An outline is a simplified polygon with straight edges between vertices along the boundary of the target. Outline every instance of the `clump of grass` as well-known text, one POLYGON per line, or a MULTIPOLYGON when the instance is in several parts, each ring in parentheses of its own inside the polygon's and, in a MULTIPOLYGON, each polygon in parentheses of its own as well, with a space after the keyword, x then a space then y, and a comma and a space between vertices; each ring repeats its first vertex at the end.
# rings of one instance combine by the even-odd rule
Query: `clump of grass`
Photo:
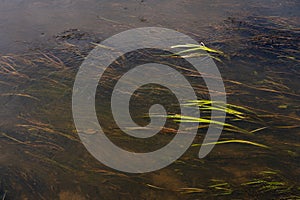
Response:
MULTIPOLYGON (((271 193, 275 195, 281 199, 289 199, 292 193, 298 189, 294 186, 294 185, 286 181, 285 178, 281 176, 279 172, 277 171, 267 170, 269 171, 264 171, 260 172, 258 177, 248 182, 242 183, 241 186, 248 187, 249 187, 259 193, 271 193)), ((295 198, 290 198, 292 199, 294 199, 295 198)))
POLYGON ((26 75, 18 71, 20 70, 17 68, 17 64, 18 60, 15 57, 7 55, 5 56, 0 56, 0 74, 4 75, 8 75, 15 76, 19 78, 24 78, 28 79, 29 77, 26 75))
MULTIPOLYGON (((260 127, 256 129, 252 130, 247 130, 238 126, 233 124, 238 121, 255 123, 256 121, 260 121, 257 114, 253 111, 247 108, 240 106, 232 104, 226 104, 222 102, 216 102, 209 100, 197 100, 193 101, 189 101, 182 106, 191 106, 196 108, 200 110, 204 115, 200 117, 194 117, 177 114, 168 115, 167 118, 172 119, 176 122, 185 123, 199 123, 198 129, 208 128, 211 124, 215 126, 229 132, 246 134, 253 134, 257 132, 267 128, 268 127, 260 127), (213 118, 210 114, 212 111, 216 111, 223 112, 226 117, 226 122, 222 122, 218 121, 218 116, 213 118)), ((203 145, 224 144, 235 143, 251 145, 258 147, 265 148, 270 148, 263 144, 258 143, 250 141, 238 139, 231 139, 229 140, 225 140, 211 143, 201 144, 203 145)), ((192 146, 202 146, 199 144, 195 144, 192 146)))
POLYGON ((195 107, 200 110, 201 113, 204 114, 202 117, 198 118, 176 114, 174 115, 168 115, 167 117, 174 120, 175 122, 188 123, 193 123, 198 122, 202 124, 198 128, 203 128, 207 127, 211 124, 216 125, 214 126, 220 127, 227 131, 239 133, 250 134, 263 130, 268 127, 260 127, 254 130, 247 130, 232 124, 231 122, 235 122, 239 121, 248 122, 254 123, 260 120, 255 112, 250 110, 247 108, 241 106, 230 104, 226 104, 222 102, 216 102, 209 100, 197 100, 193 101, 189 101, 182 106, 190 106, 195 107), (228 122, 218 122, 218 115, 214 119, 210 115, 211 111, 217 111, 222 112, 226 115, 226 119, 228 122))
POLYGON ((231 195, 233 191, 231 188, 229 183, 219 180, 213 180, 214 182, 214 184, 209 186, 209 188, 213 190, 214 196, 218 196, 231 195))
MULTIPOLYGON (((168 115, 167 118, 174 119, 175 122, 186 123, 193 123, 198 122, 203 124, 207 124, 207 125, 211 124, 223 127, 227 128, 225 129, 227 130, 231 130, 235 132, 246 133, 251 133, 251 132, 228 123, 225 123, 210 119, 200 118, 202 117, 197 118, 195 117, 185 116, 177 114, 173 115, 168 115)), ((202 126, 201 128, 203 128, 202 126)))
MULTIPOLYGON (((245 122, 258 123, 260 124, 262 120, 260 119, 258 114, 254 111, 248 108, 241 106, 222 102, 207 100, 192 100, 194 101, 189 101, 185 104, 182 105, 185 106, 191 106, 198 107, 201 112, 201 113, 209 115, 211 111, 218 111, 222 112, 226 114, 226 119, 233 122, 241 121, 245 122)), ((267 127, 260 127, 260 128, 246 132, 252 133, 257 132, 266 128, 267 127)), ((225 127, 230 128, 230 127, 240 131, 245 132, 244 130, 240 130, 239 128, 226 125, 225 127)))
POLYGON ((220 62, 223 62, 218 57, 210 55, 212 54, 224 56, 225 55, 222 51, 210 48, 206 46, 205 45, 202 41, 200 44, 188 44, 171 46, 172 49, 179 48, 184 50, 179 51, 171 55, 174 56, 180 56, 184 58, 197 57, 205 57, 207 56, 220 62))

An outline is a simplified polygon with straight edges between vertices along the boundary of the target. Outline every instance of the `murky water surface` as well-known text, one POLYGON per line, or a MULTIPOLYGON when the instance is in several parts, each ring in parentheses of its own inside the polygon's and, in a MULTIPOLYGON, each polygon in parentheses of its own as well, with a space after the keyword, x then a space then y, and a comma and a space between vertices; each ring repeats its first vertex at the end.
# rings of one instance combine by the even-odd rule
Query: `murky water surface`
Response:
MULTIPOLYGON (((300 4, 298 0, 234 1, 194 1, 186 0, 164 1, 152 0, 132 1, 56 0, 48 1, 26 0, 1 0, 0 5, 0 161, 0 198, 5 199, 193 199, 300 199, 300 125, 300 92, 299 88, 300 38, 300 4), (72 118, 71 103, 72 89, 76 73, 85 56, 94 48, 93 44, 122 31, 132 28, 154 26, 174 29, 186 34, 209 47, 225 53, 213 55, 216 63, 223 77, 229 103, 239 106, 242 113, 238 122, 229 115, 226 121, 246 131, 225 129, 222 134, 220 140, 225 141, 231 140, 248 141, 248 143, 236 143, 218 144, 208 156, 203 159, 197 157, 199 147, 205 134, 206 126, 202 123, 192 147, 177 161, 166 168, 155 172, 143 174, 130 174, 118 172, 101 164, 90 155, 79 140, 72 118)), ((175 135, 178 124, 170 119, 161 133, 144 141, 127 136, 119 130, 112 117, 109 103, 111 91, 118 77, 127 70, 126 66, 132 66, 154 59, 158 62, 164 62, 166 57, 160 58, 162 52, 144 52, 129 54, 114 63, 99 84, 96 100, 96 107, 98 118, 107 136, 116 144, 125 149, 140 152, 152 151, 166 145, 175 135)), ((164 105, 169 113, 179 113, 178 104, 173 94, 165 88, 148 85, 136 91, 130 106, 132 117, 139 125, 145 125, 150 122, 146 116, 151 105, 158 102, 164 105)), ((189 78, 195 89, 199 99, 209 99, 203 80, 195 75, 181 59, 171 58, 176 69, 189 78)))

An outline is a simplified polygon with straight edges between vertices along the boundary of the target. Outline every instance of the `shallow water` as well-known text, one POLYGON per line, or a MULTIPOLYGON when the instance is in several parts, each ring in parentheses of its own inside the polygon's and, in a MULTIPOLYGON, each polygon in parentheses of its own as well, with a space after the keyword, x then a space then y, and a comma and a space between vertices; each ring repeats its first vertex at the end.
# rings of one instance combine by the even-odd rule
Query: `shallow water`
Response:
MULTIPOLYGON (((227 1, 171 1, 100 1, 40 1, 0 1, 0 47, 1 57, 0 84, 1 88, 0 105, 0 150, 0 197, 7 199, 300 199, 300 193, 300 156, 299 126, 300 116, 299 66, 300 58, 299 21, 300 5, 298 1, 227 1), (89 154, 79 140, 73 123, 71 107, 72 87, 77 70, 84 58, 94 46, 90 42, 99 42, 112 35, 127 29, 146 26, 156 26, 174 29, 186 34, 210 47, 224 52, 226 56, 217 56, 223 62, 215 61, 222 75, 226 89, 228 102, 248 108, 256 113, 254 122, 244 121, 234 123, 243 129, 252 130, 263 127, 265 128, 252 134, 223 131, 220 140, 236 139, 252 141, 266 145, 271 148, 265 148, 244 144, 229 144, 217 145, 205 159, 198 159, 197 154, 200 147, 192 147, 177 161, 166 168, 155 172, 143 174, 129 174, 116 171, 102 165, 89 154)), ((160 148, 169 142, 174 136, 177 124, 169 120, 169 127, 156 136, 145 141, 132 138, 122 134, 112 119, 109 107, 109 95, 117 74, 112 70, 100 84, 96 100, 102 104, 96 106, 98 116, 107 135, 112 141, 125 149, 144 152, 160 148)), ((142 117, 148 112, 149 106, 157 101, 152 99, 157 95, 164 95, 160 103, 168 107, 168 112, 178 113, 178 106, 172 95, 162 88, 145 88, 136 92, 132 107, 132 116, 141 125, 150 123, 142 117)), ((120 61, 123 65, 113 66, 123 72, 126 62, 136 64, 145 60, 144 53, 132 61, 132 54, 120 61)), ((196 82, 197 93, 199 98, 207 99, 208 95, 206 89, 196 77, 190 79, 196 82)), ((193 144, 200 144, 206 131, 199 129, 199 133, 193 144)), ((193 72, 186 74, 193 77, 193 72)))

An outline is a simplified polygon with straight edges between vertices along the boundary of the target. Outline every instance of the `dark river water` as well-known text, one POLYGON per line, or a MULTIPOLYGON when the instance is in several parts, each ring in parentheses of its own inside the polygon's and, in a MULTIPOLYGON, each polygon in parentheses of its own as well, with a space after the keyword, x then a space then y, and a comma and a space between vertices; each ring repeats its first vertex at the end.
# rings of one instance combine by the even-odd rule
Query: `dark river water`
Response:
MULTIPOLYGON (((155 0, 102 1, 90 0, 52 0, 48 1, 34 0, 0 0, 0 200, 19 199, 57 199, 64 200, 103 199, 165 200, 224 199, 300 199, 300 47, 300 2, 296 0, 279 1, 275 0, 258 1, 254 0, 243 1, 233 0, 228 1, 188 0, 161 1, 155 0), (167 167, 153 172, 137 174, 124 173, 110 168, 97 161, 85 148, 78 136, 72 117, 72 90, 76 74, 84 59, 94 47, 98 43, 111 36, 126 30, 142 27, 161 27, 176 30, 189 36, 198 42, 223 53, 212 52, 213 58, 222 76, 227 94, 227 102, 241 114, 228 113, 226 120, 232 127, 225 127, 219 140, 229 143, 217 144, 205 158, 199 159, 197 155, 207 128, 205 123, 199 125, 197 135, 192 145, 183 156, 167 167)), ((126 65, 135 65, 150 62, 154 59, 158 62, 165 62, 167 58, 160 55, 167 52, 158 52, 145 50, 119 58, 100 81, 97 89, 96 104, 97 117, 107 137, 123 149, 136 152, 148 152, 162 147, 173 139, 179 124, 168 118, 166 125, 157 135, 147 139, 137 139, 122 133, 113 119, 110 106, 110 96, 118 77, 127 70, 126 65)), ((146 117, 151 105, 158 103, 162 104, 169 114, 179 114, 178 103, 175 96, 166 89, 156 85, 141 88, 135 93, 130 104, 131 117, 140 125, 147 125, 150 119, 146 117)), ((171 62, 182 74, 189 77, 199 100, 210 99, 202 79, 196 76, 180 58, 171 57, 171 62)), ((209 118, 209 113, 205 109, 202 116, 209 118)), ((110 155, 113 161, 115 155, 110 155)))

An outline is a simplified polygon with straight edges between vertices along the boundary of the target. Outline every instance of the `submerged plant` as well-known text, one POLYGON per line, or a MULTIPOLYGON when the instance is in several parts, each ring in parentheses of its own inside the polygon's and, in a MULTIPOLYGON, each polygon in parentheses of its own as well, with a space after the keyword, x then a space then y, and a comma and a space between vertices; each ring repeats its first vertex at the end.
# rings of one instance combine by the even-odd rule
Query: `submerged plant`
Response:
POLYGON ((207 126, 211 124, 216 126, 223 127, 224 130, 234 132, 250 134, 264 129, 267 127, 260 127, 254 130, 247 130, 232 124, 231 122, 241 121, 254 123, 259 121, 260 119, 258 118, 256 113, 244 107, 236 105, 230 104, 226 104, 222 102, 216 102, 209 100, 198 100, 194 101, 189 101, 182 106, 189 106, 195 107, 201 111, 204 115, 204 116, 197 118, 189 116, 185 116, 178 114, 172 115, 168 115, 167 117, 175 120, 175 122, 190 123, 198 122, 202 124, 199 128, 209 127, 207 126), (211 111, 217 111, 221 112, 226 115, 227 122, 222 122, 218 121, 218 116, 212 118, 210 115, 211 111))
MULTIPOLYGON (((235 133, 252 134, 267 128, 268 127, 260 127, 254 130, 247 130, 238 126, 233 124, 238 121, 255 123, 255 122, 260 120, 255 112, 247 108, 240 106, 232 104, 226 104, 222 102, 214 102, 210 100, 198 100, 194 101, 189 101, 182 106, 191 106, 196 108, 200 110, 204 115, 200 117, 196 117, 186 116, 178 114, 173 114, 167 115, 167 118, 171 119, 175 122, 186 123, 199 123, 198 129, 207 128, 212 125, 218 127, 216 128, 221 128, 226 131, 235 133), (222 122, 218 120, 219 116, 213 117, 210 115, 212 111, 218 111, 223 113, 221 117, 226 116, 226 122, 222 122)), ((225 140, 212 143, 201 144, 203 145, 222 144, 235 143, 246 144, 264 148, 270 148, 263 144, 258 143, 250 141, 238 139, 231 139, 229 140, 225 140)), ((199 144, 195 144, 192 146, 200 146, 199 144)))
POLYGON ((231 188, 229 183, 219 180, 213 180, 214 182, 214 184, 209 186, 209 188, 213 190, 214 194, 214 196, 218 196, 231 195, 233 191, 231 188))
POLYGON ((250 188, 255 190, 260 193, 266 193, 268 192, 273 194, 277 196, 278 198, 280 195, 280 199, 295 199, 291 197, 297 197, 295 196, 289 196, 295 191, 297 191, 297 189, 294 185, 290 183, 282 176, 280 174, 278 171, 274 171, 268 170, 269 171, 264 171, 260 172, 258 177, 248 182, 242 183, 241 186, 250 188))
POLYGON ((222 141, 207 143, 205 143, 201 145, 199 144, 195 144, 191 145, 194 147, 198 146, 202 146, 216 144, 216 145, 220 144, 235 143, 246 144, 255 146, 265 148, 269 148, 268 146, 258 143, 245 140, 224 140, 226 141, 222 141))
POLYGON ((197 57, 209 56, 209 57, 214 59, 220 62, 222 62, 218 57, 210 55, 210 53, 223 56, 225 55, 222 51, 213 49, 206 46, 205 45, 202 41, 200 44, 188 44, 171 46, 172 49, 178 48, 185 49, 172 54, 172 56, 180 56, 184 58, 197 57))

